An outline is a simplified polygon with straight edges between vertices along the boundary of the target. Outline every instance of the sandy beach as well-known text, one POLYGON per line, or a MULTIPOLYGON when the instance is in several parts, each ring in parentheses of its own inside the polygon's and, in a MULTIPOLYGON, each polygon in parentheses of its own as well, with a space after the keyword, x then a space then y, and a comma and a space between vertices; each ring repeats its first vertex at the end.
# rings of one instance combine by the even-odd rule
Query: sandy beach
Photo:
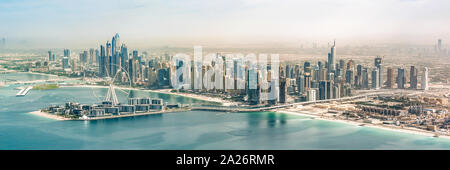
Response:
POLYGON ((68 118, 66 118, 52 114, 46 113, 47 112, 43 112, 39 110, 37 111, 29 112, 30 114, 43 117, 56 120, 72 120, 68 118))
MULTIPOLYGON (((403 128, 395 127, 391 127, 380 125, 366 123, 362 123, 348 120, 336 119, 329 118, 320 116, 318 115, 302 113, 289 111, 282 110, 278 110, 274 112, 296 115, 311 117, 318 120, 322 120, 335 122, 344 123, 351 125, 358 126, 364 125, 364 127, 376 128, 398 132, 406 133, 426 136, 433 137, 436 135, 432 132, 418 129, 406 128, 408 127, 403 128)), ((442 135, 442 134, 438 137, 441 138, 450 139, 450 136, 442 135)))

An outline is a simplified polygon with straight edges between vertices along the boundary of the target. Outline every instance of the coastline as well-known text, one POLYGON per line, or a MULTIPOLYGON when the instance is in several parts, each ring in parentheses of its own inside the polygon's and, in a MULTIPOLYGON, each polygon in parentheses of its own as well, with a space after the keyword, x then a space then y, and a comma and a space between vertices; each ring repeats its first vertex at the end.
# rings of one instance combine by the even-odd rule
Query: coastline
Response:
POLYGON ((67 120, 71 120, 70 118, 66 118, 61 116, 56 115, 47 113, 45 112, 43 112, 40 110, 31 112, 28 113, 36 116, 38 116, 48 118, 50 119, 63 121, 67 120))
MULTIPOLYGON (((418 129, 404 128, 388 127, 386 126, 367 123, 362 123, 349 120, 337 119, 333 119, 324 117, 317 115, 302 113, 289 111, 279 110, 274 111, 277 113, 281 113, 295 115, 302 116, 311 117, 317 120, 321 120, 340 123, 344 123, 350 125, 359 126, 363 125, 363 127, 376 128, 380 129, 385 130, 403 133, 426 136, 430 137, 434 137, 436 133, 420 130, 418 129)), ((450 136, 440 134, 439 137, 440 138, 450 139, 450 136)))
POLYGON ((129 114, 119 115, 107 116, 90 118, 86 119, 71 118, 67 118, 60 116, 52 114, 46 112, 42 112, 41 110, 30 112, 29 111, 30 114, 55 120, 65 121, 69 120, 70 121, 84 121, 97 120, 110 119, 114 119, 127 117, 144 116, 146 115, 161 114, 188 111, 187 109, 176 109, 174 110, 165 110, 152 112, 140 113, 129 114))

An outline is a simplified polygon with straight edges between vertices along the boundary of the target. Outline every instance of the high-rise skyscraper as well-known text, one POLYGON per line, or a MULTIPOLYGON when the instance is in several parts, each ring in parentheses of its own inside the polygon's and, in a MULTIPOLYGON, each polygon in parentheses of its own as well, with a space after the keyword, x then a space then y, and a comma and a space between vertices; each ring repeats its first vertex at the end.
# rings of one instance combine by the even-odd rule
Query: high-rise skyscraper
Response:
POLYGON ((362 83, 361 85, 363 89, 369 89, 369 75, 368 70, 367 68, 363 68, 361 75, 362 79, 362 83))
POLYGON ((284 103, 288 102, 286 101, 287 95, 286 97, 287 93, 287 89, 286 78, 282 77, 283 78, 280 78, 279 98, 279 103, 284 103))
POLYGON ((410 69, 410 88, 415 89, 417 89, 418 82, 417 75, 417 68, 414 67, 416 66, 411 66, 410 69))
POLYGON ((342 59, 340 59, 339 62, 339 69, 344 70, 345 68, 345 61, 342 59))
POLYGON ((289 78, 290 78, 290 68, 291 68, 289 64, 287 64, 285 68, 286 69, 285 74, 286 77, 289 78))
POLYGON ((406 79, 405 74, 405 70, 402 68, 398 68, 397 84, 397 88, 402 89, 406 88, 405 87, 405 85, 404 87, 406 79))
POLYGON ((332 52, 328 53, 328 72, 333 72, 335 71, 336 57, 336 45, 334 40, 333 46, 331 47, 331 51, 332 52))
POLYGON ((105 77, 106 76, 106 72, 107 66, 106 67, 107 62, 106 51, 105 46, 101 45, 100 44, 100 49, 99 66, 99 73, 101 77, 105 77))
POLYGON ((349 60, 347 63, 347 70, 353 70, 354 68, 353 69, 354 65, 354 61, 353 60, 349 60))
MULTIPOLYGON (((311 63, 309 61, 305 61, 304 64, 304 71, 305 73, 309 73, 311 76, 312 70, 311 63)), ((301 73, 301 71, 299 67, 298 70, 299 68, 299 73, 301 73)))
POLYGON ((66 57, 70 58, 71 57, 70 54, 70 50, 68 49, 64 49, 64 57, 66 57))
POLYGON ((112 71, 113 71, 111 65, 113 64, 112 59, 112 46, 110 42, 108 41, 106 44, 106 57, 105 55, 107 62, 106 60, 105 66, 106 64, 106 70, 107 76, 109 75, 111 77, 113 76, 112 71))
POLYGON ((323 100, 327 99, 327 83, 328 85, 327 81, 323 80, 319 82, 319 100, 323 100))
POLYGON ((316 90, 314 89, 309 89, 307 92, 307 100, 310 101, 315 101, 316 99, 316 90))
POLYGON ((301 76, 296 77, 297 90, 297 94, 299 94, 299 95, 304 93, 305 89, 305 82, 304 82, 305 80, 303 75, 301 76))
POLYGON ((69 68, 69 57, 63 57, 62 62, 62 69, 65 70, 69 68))
POLYGON ((94 49, 92 48, 90 49, 89 50, 89 64, 94 64, 96 59, 95 58, 94 53, 94 49))
POLYGON ((393 68, 389 67, 387 70, 387 79, 386 84, 387 88, 394 88, 394 82, 395 84, 394 76, 394 72, 393 68))
POLYGON ((52 51, 48 51, 48 61, 53 61, 52 58, 52 51))
POLYGON ((120 56, 121 66, 122 68, 123 66, 126 71, 127 66, 126 62, 128 61, 129 57, 127 46, 124 44, 122 44, 120 52, 120 56))
POLYGON ((374 63, 375 63, 375 67, 379 68, 378 69, 378 75, 379 73, 378 82, 378 86, 379 88, 383 87, 383 69, 382 58, 380 57, 376 57, 374 63))
POLYGON ((95 60, 94 65, 97 66, 99 65, 100 59, 100 53, 98 49, 95 49, 95 60))
POLYGON ((349 69, 346 71, 345 79, 347 84, 351 84, 349 85, 353 84, 354 80, 354 75, 353 70, 349 69))
POLYGON ((114 37, 112 38, 111 61, 111 66, 110 66, 111 74, 113 77, 117 73, 121 66, 119 51, 120 51, 120 39, 118 34, 116 33, 114 37))
POLYGON ((80 59, 81 63, 85 65, 86 64, 88 63, 88 51, 82 51, 84 52, 80 54, 81 58, 80 59))
POLYGON ((421 86, 422 89, 424 90, 428 90, 428 68, 426 67, 424 67, 422 75, 421 86))
POLYGON ((111 50, 112 54, 110 55, 115 56, 117 53, 118 55, 120 40, 120 38, 118 33, 116 33, 114 37, 112 39, 112 50, 111 48, 112 52, 111 50))
POLYGON ((372 89, 378 89, 380 88, 379 84, 380 86, 379 79, 379 71, 377 67, 375 67, 374 69, 373 67, 372 74, 372 89))
POLYGON ((359 88, 362 88, 362 65, 360 64, 357 65, 355 80, 355 86, 359 88))
POLYGON ((326 93, 327 97, 326 99, 333 99, 335 98, 334 93, 335 95, 334 90, 334 82, 332 81, 327 81, 326 93))

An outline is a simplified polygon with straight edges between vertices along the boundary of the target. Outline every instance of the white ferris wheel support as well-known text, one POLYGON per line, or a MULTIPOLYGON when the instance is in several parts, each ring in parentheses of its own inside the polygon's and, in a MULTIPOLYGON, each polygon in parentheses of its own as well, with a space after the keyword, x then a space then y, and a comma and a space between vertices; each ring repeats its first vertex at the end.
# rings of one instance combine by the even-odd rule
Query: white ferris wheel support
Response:
MULTIPOLYGON (((114 107, 115 106, 119 104, 119 102, 116 93, 115 94, 114 82, 117 76, 121 71, 122 70, 127 74, 129 81, 130 79, 128 72, 121 67, 119 65, 120 69, 118 69, 116 73, 109 83, 109 88, 107 94, 105 98, 105 101, 110 101, 114 107)), ((108 69, 105 68, 106 72, 109 78, 109 74, 108 69)), ((128 95, 130 94, 120 89, 118 89, 128 95)), ((131 86, 131 83, 130 84, 131 86)))

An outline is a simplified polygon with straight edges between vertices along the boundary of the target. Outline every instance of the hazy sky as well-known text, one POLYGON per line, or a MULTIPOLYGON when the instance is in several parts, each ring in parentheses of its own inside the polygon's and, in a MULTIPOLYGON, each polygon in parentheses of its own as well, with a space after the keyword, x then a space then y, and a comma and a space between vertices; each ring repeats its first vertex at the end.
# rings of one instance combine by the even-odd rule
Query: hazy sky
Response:
POLYGON ((141 47, 183 44, 199 44, 203 45, 224 43, 233 44, 262 42, 291 42, 330 41, 335 38, 345 43, 350 44, 354 42, 416 42, 420 44, 426 44, 433 43, 439 38, 450 41, 450 1, 446 0, 311 0, 307 1, 289 0, 111 0, 0 0, 0 37, 6 37, 9 42, 23 43, 31 47, 37 47, 92 46, 110 39, 117 32, 127 44, 141 47))

